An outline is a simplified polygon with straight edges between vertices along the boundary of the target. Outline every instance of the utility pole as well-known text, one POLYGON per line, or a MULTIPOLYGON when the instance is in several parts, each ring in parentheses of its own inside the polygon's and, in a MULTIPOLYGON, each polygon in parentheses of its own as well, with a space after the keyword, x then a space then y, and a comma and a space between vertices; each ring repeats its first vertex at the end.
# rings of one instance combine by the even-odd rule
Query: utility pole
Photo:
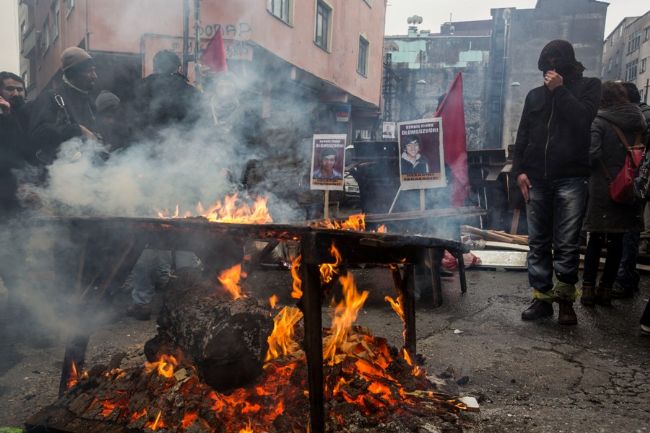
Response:
POLYGON ((199 61, 200 59, 200 33, 201 26, 200 17, 200 0, 194 0, 194 10, 195 32, 194 54, 195 76, 195 82, 200 86, 200 74, 201 70, 199 61))
POLYGON ((190 15, 189 0, 183 0, 183 38, 182 45, 183 43, 182 58, 182 71, 183 75, 187 77, 190 58, 189 49, 189 21, 190 15))

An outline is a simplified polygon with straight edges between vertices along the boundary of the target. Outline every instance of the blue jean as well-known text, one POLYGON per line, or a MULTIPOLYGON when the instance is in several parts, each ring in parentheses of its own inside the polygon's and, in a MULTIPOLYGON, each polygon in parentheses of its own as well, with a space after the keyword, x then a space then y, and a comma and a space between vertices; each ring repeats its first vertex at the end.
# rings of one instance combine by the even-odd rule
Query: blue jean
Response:
POLYGON ((577 177, 543 181, 537 180, 531 182, 530 199, 526 207, 528 222, 529 246, 530 250, 528 254, 528 273, 530 286, 540 292, 544 293, 550 291, 553 287, 553 271, 559 281, 569 284, 576 284, 579 280, 578 272, 579 262, 579 240, 587 195, 587 178, 577 177))
POLYGON ((639 250, 640 232, 626 232, 623 238, 623 248, 622 255, 616 278, 616 282, 624 289, 634 291, 638 290, 638 286, 640 278, 639 274, 636 270, 636 264, 639 250))

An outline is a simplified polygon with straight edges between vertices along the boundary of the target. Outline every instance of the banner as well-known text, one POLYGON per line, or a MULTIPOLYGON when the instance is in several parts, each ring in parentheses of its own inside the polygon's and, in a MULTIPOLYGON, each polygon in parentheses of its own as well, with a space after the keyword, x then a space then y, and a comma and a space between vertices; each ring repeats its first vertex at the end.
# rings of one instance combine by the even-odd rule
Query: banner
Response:
POLYGON ((444 164, 443 135, 441 118, 424 119, 399 123, 397 127, 400 157, 400 178, 402 190, 439 188, 446 186, 444 164))
POLYGON ((347 136, 343 134, 336 135, 313 135, 312 159, 310 181, 311 190, 344 190, 344 184, 343 175, 345 164, 345 149, 347 136))

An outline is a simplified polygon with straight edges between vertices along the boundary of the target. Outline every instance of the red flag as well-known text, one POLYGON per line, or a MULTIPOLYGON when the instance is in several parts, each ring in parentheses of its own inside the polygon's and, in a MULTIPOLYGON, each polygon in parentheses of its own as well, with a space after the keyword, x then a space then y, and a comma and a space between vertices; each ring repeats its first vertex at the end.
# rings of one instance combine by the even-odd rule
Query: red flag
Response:
POLYGON ((227 72, 228 68, 224 43, 221 31, 217 31, 214 36, 209 42, 202 54, 201 59, 201 63, 215 72, 227 72))
POLYGON ((463 93, 462 74, 459 72, 454 81, 451 85, 444 99, 435 112, 434 117, 442 117, 445 162, 449 167, 453 176, 452 191, 452 205, 456 207, 462 206, 469 193, 470 188, 469 183, 466 144, 466 137, 463 93))

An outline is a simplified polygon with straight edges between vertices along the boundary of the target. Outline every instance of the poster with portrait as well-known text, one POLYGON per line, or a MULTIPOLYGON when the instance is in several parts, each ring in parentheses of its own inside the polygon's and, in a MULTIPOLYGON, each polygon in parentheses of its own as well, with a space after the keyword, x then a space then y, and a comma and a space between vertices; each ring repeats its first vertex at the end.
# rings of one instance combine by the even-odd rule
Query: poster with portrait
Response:
POLYGON ((313 135, 312 159, 310 180, 311 190, 344 190, 344 184, 343 174, 345 165, 345 150, 347 135, 343 134, 335 135, 313 135))
POLYGON ((439 188, 446 186, 444 163, 442 118, 430 118, 399 123, 397 126, 400 157, 400 178, 402 190, 439 188))

